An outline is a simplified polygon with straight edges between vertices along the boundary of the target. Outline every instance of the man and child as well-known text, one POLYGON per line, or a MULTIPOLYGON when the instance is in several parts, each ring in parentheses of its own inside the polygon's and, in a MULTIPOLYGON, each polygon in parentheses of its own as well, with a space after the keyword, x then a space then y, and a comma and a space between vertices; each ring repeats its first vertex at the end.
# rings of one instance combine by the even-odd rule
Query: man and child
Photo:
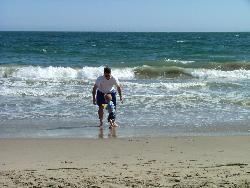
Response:
POLYGON ((104 68, 104 73, 103 75, 98 77, 94 85, 92 92, 93 100, 93 104, 96 105, 96 104, 99 106, 98 113, 99 118, 100 122, 100 128, 103 124, 104 109, 106 108, 109 112, 108 121, 110 124, 110 128, 116 127, 118 126, 115 121, 116 113, 115 114, 116 108, 116 92, 114 88, 114 86, 116 86, 120 99, 121 103, 123 103, 122 91, 118 79, 111 75, 111 70, 108 66, 104 68))

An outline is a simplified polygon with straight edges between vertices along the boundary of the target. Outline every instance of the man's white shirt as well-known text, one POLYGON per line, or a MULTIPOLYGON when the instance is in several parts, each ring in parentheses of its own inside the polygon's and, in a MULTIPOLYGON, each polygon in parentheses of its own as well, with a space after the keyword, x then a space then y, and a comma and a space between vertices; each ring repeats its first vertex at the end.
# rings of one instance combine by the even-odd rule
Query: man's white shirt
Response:
POLYGON ((112 92, 113 89, 114 91, 114 86, 119 86, 119 80, 116 78, 112 76, 111 76, 109 80, 106 79, 105 76, 99 76, 96 81, 95 83, 97 86, 99 91, 101 91, 103 93, 108 93, 112 92))

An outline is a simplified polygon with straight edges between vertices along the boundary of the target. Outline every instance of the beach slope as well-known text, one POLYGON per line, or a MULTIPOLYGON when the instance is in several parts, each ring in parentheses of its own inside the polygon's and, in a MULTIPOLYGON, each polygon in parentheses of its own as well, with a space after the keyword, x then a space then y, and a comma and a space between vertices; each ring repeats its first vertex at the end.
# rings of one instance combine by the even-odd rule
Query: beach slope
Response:
POLYGON ((0 139, 0 187, 250 187, 250 136, 203 137, 185 137, 137 138, 127 138, 85 139, 0 139))

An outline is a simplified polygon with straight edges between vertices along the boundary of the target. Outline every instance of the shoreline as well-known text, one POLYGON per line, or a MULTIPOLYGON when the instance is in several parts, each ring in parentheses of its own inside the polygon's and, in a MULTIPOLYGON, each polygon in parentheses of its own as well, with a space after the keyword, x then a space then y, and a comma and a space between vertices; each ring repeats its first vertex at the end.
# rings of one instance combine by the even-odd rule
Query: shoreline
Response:
POLYGON ((214 187, 219 186, 230 187, 245 187, 250 186, 250 136, 182 136, 180 137, 162 137, 152 138, 148 137, 118 138, 92 139, 94 138, 55 138, 43 139, 45 138, 20 139, 16 138, 0 139, 0 146, 1 150, 0 159, 0 187, 30 187, 34 186, 41 187, 89 187, 93 186, 100 187, 169 187, 177 186, 182 187, 214 187))
POLYGON ((95 125, 89 125, 86 123, 80 123, 80 120, 72 122, 64 121, 60 122, 56 121, 47 122, 49 121, 28 121, 23 121, 15 122, 3 122, 0 131, 0 139, 9 139, 14 138, 19 139, 33 139, 37 138, 42 139, 59 138, 76 138, 80 139, 91 138, 95 139, 102 138, 114 137, 119 138, 130 138, 151 137, 155 138, 160 137, 178 137, 215 136, 250 136, 250 127, 247 123, 241 124, 226 124, 226 123, 207 126, 195 127, 197 126, 156 126, 134 126, 136 127, 127 126, 127 127, 123 125, 113 130, 108 129, 108 124, 105 124, 102 129, 99 127, 97 122, 95 125))
POLYGON ((105 137, 58 137, 6 137, 0 138, 0 145, 1 143, 1 142, 12 141, 16 140, 17 141, 29 141, 27 142, 36 141, 59 141, 61 142, 69 140, 70 141, 83 141, 81 142, 88 141, 99 141, 97 140, 103 141, 114 140, 123 141, 151 139, 152 140, 156 140, 167 139, 165 140, 172 139, 187 139, 196 138, 200 139, 205 138, 207 139, 212 138, 219 138, 221 139, 226 138, 230 139, 239 137, 242 138, 250 138, 250 134, 245 134, 247 135, 242 134, 228 135, 216 135, 212 134, 210 135, 170 135, 144 136, 140 136, 122 137, 114 136, 107 137, 108 135, 105 137))

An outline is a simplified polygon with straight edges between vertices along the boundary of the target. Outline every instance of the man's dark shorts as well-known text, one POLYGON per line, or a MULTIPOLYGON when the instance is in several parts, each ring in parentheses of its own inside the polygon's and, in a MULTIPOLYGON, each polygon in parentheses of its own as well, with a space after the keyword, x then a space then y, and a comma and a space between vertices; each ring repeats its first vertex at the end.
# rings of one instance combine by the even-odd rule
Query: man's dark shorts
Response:
MULTIPOLYGON (((104 93, 100 92, 102 91, 97 90, 96 101, 97 99, 97 105, 100 106, 103 104, 107 104, 107 102, 106 102, 104 97, 104 93)), ((112 101, 116 107, 116 93, 117 92, 113 91, 109 93, 112 95, 112 101)))

